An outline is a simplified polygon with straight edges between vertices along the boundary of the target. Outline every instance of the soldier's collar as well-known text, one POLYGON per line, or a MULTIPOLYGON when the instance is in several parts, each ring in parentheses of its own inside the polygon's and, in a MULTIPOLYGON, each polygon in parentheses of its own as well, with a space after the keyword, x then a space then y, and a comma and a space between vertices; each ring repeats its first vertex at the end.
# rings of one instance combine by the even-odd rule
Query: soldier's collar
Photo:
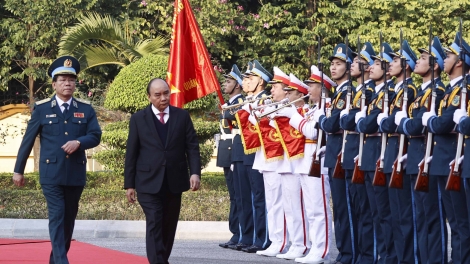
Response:
POLYGON ((460 81, 462 80, 462 76, 460 74, 459 76, 455 78, 450 81, 450 86, 453 87, 460 81))

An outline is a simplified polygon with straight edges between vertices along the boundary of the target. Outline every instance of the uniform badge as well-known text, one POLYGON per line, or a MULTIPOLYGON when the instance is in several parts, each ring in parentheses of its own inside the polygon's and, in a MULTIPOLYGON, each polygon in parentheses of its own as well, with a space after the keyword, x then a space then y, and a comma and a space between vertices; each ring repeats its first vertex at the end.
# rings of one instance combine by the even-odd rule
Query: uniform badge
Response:
POLYGON ((56 117, 56 114, 52 114, 50 115, 46 115, 46 118, 52 118, 56 117))
POLYGON ((378 109, 382 109, 383 105, 383 99, 381 98, 382 99, 378 100, 376 104, 374 105, 376 105, 378 109))
POLYGON ((459 106, 460 102, 460 97, 459 95, 455 95, 451 103, 452 103, 453 106, 459 106))
POLYGON ((343 108, 345 105, 345 101, 341 99, 340 98, 336 104, 336 108, 339 109, 343 109, 343 108))
POLYGON ((337 52, 337 54, 342 53, 342 47, 338 47, 336 54, 337 52))
POLYGON ((76 112, 74 113, 74 117, 79 118, 84 118, 84 113, 80 113, 76 112))
POLYGON ((72 67, 72 61, 69 59, 68 59, 64 61, 64 67, 72 67))
POLYGON ((398 97, 395 103, 396 108, 397 107, 401 107, 402 103, 402 97, 400 97, 402 96, 398 97))
POLYGON ((361 101, 359 100, 357 100, 355 106, 356 108, 360 108, 361 104, 361 101))

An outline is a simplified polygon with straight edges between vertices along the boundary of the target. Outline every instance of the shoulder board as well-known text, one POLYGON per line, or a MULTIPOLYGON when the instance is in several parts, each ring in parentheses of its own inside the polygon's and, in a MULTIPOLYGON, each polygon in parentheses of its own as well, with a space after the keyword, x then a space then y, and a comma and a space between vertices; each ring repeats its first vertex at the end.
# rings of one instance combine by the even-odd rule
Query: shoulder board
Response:
POLYGON ((394 92, 394 88, 389 88, 390 93, 391 92, 394 92))
POLYGON ((438 86, 437 89, 443 91, 445 94, 445 88, 440 86, 438 86))
POLYGON ((40 105, 45 103, 51 101, 51 98, 48 98, 35 102, 36 105, 40 105))
POLYGON ((372 92, 376 92, 375 91, 373 88, 369 87, 366 89, 372 92))
POLYGON ((78 98, 74 98, 75 100, 81 103, 90 105, 92 103, 89 101, 78 98))
POLYGON ((238 103, 243 103, 244 102, 243 98, 238 98, 238 103))

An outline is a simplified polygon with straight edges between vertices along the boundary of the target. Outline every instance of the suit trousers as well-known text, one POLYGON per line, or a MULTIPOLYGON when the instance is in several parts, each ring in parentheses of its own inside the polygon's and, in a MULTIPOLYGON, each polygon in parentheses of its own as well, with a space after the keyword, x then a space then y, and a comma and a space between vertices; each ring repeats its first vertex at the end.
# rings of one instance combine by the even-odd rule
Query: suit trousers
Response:
POLYGON ((238 219, 238 208, 236 202, 236 191, 234 186, 234 182, 233 171, 229 169, 231 168, 229 167, 224 167, 224 174, 228 190, 230 202, 229 216, 228 221, 229 219, 229 229, 232 234, 233 234, 230 240, 230 241, 235 243, 239 243, 240 239, 240 227, 238 219))
POLYGON ((150 264, 167 264, 172 250, 181 206, 181 193, 174 194, 170 192, 165 178, 163 184, 159 192, 155 194, 145 193, 138 193, 137 197, 146 217, 146 245, 147 257, 150 264))
POLYGON ((52 245, 52 249, 49 262, 51 264, 65 264, 69 263, 67 256, 67 253, 70 247, 74 226, 75 220, 78 210, 79 202, 84 186, 73 186, 51 185, 41 184, 43 193, 46 199, 49 218, 49 232, 52 245))
POLYGON ((253 245, 255 245, 262 248, 266 248, 270 246, 270 242, 268 236, 266 214, 265 196, 264 183, 263 175, 259 171, 252 168, 252 165, 245 165, 246 172, 249 178, 252 194, 252 201, 254 230, 253 245))
POLYGON ((424 202, 428 193, 414 190, 417 178, 417 174, 413 174, 411 175, 406 175, 406 177, 410 176, 411 182, 412 196, 414 208, 414 217, 415 221, 417 246, 418 248, 417 261, 414 263, 428 263, 428 231, 427 222, 425 218, 425 206, 424 202))
POLYGON ((253 245, 254 237, 253 207, 253 203, 251 187, 249 176, 246 171, 246 167, 242 161, 234 161, 234 167, 233 174, 235 193, 237 194, 235 198, 237 207, 238 215, 238 219, 240 226, 240 243, 248 245, 253 245))
POLYGON ((268 234, 271 241, 271 248, 275 248, 280 254, 284 250, 287 243, 287 232, 285 220, 285 215, 282 200, 281 175, 274 171, 264 171, 263 174, 265 191, 266 207, 267 214, 268 234))

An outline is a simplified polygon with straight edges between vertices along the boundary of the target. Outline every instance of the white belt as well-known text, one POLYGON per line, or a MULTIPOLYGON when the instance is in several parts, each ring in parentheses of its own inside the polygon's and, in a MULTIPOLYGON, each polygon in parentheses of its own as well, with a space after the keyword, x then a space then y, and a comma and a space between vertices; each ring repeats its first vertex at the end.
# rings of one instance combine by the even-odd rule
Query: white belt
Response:
POLYGON ((240 129, 232 129, 231 131, 232 135, 240 134, 240 129))
POLYGON ((366 137, 372 137, 381 136, 382 134, 383 133, 375 132, 377 133, 370 134, 366 134, 366 137))
POLYGON ((233 140, 233 139, 235 135, 233 134, 221 134, 220 139, 223 140, 229 140, 227 139, 233 140))

